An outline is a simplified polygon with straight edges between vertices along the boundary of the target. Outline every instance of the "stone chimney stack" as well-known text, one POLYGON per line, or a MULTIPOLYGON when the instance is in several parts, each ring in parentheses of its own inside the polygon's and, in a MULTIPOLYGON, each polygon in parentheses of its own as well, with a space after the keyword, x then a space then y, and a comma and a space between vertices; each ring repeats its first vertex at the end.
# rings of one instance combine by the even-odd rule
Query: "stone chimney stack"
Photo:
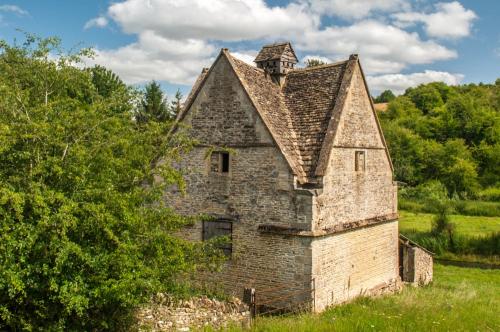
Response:
POLYGON ((259 69, 261 68, 269 72, 274 81, 281 86, 284 83, 286 75, 289 71, 293 70, 295 65, 298 61, 290 42, 285 42, 283 43, 276 43, 264 46, 259 53, 254 61, 259 69))

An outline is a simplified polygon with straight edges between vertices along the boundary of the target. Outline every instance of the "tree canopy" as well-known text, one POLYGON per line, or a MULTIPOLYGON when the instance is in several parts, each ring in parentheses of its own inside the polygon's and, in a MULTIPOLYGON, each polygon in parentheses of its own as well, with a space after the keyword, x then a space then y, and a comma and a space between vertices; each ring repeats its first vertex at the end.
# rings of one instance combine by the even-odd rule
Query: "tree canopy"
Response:
MULTIPOLYGON (((192 144, 179 130, 175 135, 170 133, 171 122, 150 121, 139 125, 133 118, 136 94, 112 72, 102 67, 82 69, 75 65, 89 50, 70 55, 61 51, 57 38, 42 39, 28 34, 26 43, 19 46, 0 41, 0 330, 114 330, 126 328, 131 310, 158 291, 174 292, 183 288, 183 275, 201 268, 216 267, 220 257, 210 243, 197 244, 184 241, 173 235, 176 230, 194 219, 179 216, 162 203, 161 196, 165 186, 176 184, 182 191, 183 184, 181 175, 172 165, 192 144)), ((150 101, 162 106, 159 98, 150 101)))
POLYGON ((408 89, 403 95, 397 97, 390 102, 387 111, 380 114, 381 122, 395 168, 396 179, 413 186, 432 180, 442 181, 450 195, 457 195, 463 198, 474 197, 481 188, 500 187, 500 91, 500 79, 493 84, 469 84, 458 86, 448 86, 443 83, 435 82, 408 89))
POLYGON ((318 66, 327 64, 327 63, 320 59, 313 58, 309 58, 308 60, 307 58, 305 65, 306 63, 306 68, 318 66))

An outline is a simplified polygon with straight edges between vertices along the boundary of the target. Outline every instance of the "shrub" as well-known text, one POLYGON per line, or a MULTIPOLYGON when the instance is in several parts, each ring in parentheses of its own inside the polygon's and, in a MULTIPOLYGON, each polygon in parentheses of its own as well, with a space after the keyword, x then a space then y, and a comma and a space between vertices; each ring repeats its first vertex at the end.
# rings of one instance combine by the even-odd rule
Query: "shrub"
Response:
POLYGON ((494 202, 499 202, 500 204, 500 187, 493 187, 482 190, 477 195, 480 200, 494 202))
POLYGON ((181 132, 168 136, 170 124, 153 122, 139 126, 130 115, 134 95, 118 84, 119 91, 111 91, 105 96, 100 96, 88 72, 73 66, 75 57, 52 53, 58 51, 58 41, 54 39, 43 40, 29 35, 23 46, 11 46, 0 42, 0 173, 0 330, 21 331, 95 331, 127 329, 133 309, 156 292, 175 292, 184 288, 183 277, 199 268, 217 268, 221 258, 208 246, 183 241, 174 236, 175 231, 192 220, 177 215, 159 200, 167 185, 183 186, 181 174, 172 166, 192 144, 181 132), (58 59, 56 64, 49 59, 49 55, 58 59))

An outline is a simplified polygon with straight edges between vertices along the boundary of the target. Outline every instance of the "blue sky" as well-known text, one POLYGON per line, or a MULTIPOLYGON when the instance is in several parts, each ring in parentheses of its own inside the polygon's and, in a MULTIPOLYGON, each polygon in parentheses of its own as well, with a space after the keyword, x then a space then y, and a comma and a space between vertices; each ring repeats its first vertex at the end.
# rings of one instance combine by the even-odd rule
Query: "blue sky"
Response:
POLYGON ((262 44, 290 39, 300 60, 316 56, 326 61, 334 61, 346 58, 350 53, 359 53, 372 93, 377 94, 388 87, 399 93, 409 86, 436 80, 453 84, 473 82, 493 82, 500 77, 500 30, 498 20, 500 13, 500 0, 415 1, 405 0, 209 0, 127 0, 113 1, 79 0, 10 1, 0 1, 0 38, 11 42, 15 39, 23 40, 16 28, 45 37, 55 35, 61 37, 66 48, 77 46, 94 47, 98 57, 88 61, 89 66, 95 63, 103 64, 118 73, 127 83, 140 85, 152 79, 160 80, 168 94, 173 94, 179 87, 185 95, 202 67, 209 67, 221 47, 228 47, 233 54, 250 63, 262 44))

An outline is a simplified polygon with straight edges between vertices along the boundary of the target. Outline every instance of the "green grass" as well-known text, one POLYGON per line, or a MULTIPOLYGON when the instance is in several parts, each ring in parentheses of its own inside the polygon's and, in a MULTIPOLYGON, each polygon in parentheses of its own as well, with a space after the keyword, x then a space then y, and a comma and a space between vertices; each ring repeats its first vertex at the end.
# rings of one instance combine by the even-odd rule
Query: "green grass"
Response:
MULTIPOLYGON (((434 281, 431 285, 421 288, 416 288, 408 286, 399 294, 372 299, 366 298, 359 299, 349 304, 332 308, 321 314, 307 314, 285 317, 258 318, 250 331, 278 332, 285 331, 387 331, 500 331, 500 316, 497 311, 500 306, 500 270, 485 270, 436 265, 434 273, 434 281)), ((241 328, 234 327, 229 331, 242 331, 241 328)))
POLYGON ((455 228, 452 245, 447 236, 441 236, 437 237, 430 232, 433 216, 432 214, 420 213, 416 213, 405 211, 400 211, 400 232, 436 254, 436 258, 500 265, 500 217, 485 217, 454 215, 449 217, 455 228))
MULTIPOLYGON (((456 226, 455 230, 457 235, 471 236, 483 236, 491 233, 500 231, 500 217, 462 216, 464 215, 451 215, 450 219, 456 226)), ((422 213, 416 213, 404 211, 400 211, 400 217, 399 222, 400 232, 404 234, 416 232, 429 232, 431 229, 431 224, 433 216, 432 214, 422 213)))
MULTIPOLYGON (((459 215, 477 216, 500 217, 500 202, 473 200, 449 200, 449 207, 452 213, 459 215)), ((398 201, 399 209, 402 210, 411 211, 417 213, 435 213, 435 207, 431 204, 418 200, 413 200, 400 197, 398 201)))

